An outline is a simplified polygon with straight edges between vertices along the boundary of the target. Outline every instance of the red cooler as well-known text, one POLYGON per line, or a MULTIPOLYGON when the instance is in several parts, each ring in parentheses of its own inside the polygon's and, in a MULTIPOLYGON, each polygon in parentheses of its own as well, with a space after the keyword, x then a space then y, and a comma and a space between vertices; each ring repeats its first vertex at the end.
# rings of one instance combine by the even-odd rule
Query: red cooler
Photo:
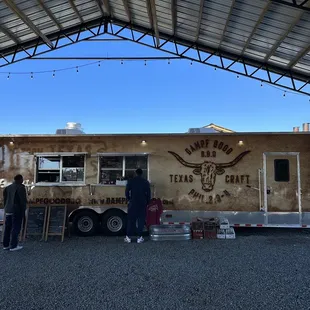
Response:
POLYGON ((160 225, 160 217, 163 211, 163 207, 162 203, 160 199, 154 199, 156 200, 152 200, 150 204, 148 205, 147 210, 147 214, 146 223, 148 229, 151 225, 160 225))

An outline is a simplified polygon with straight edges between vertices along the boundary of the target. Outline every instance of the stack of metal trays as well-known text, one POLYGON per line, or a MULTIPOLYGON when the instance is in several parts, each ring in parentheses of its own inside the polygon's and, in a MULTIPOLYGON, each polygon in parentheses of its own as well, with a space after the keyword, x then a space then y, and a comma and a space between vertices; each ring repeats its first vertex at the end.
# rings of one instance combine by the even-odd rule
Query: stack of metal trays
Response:
POLYGON ((173 241, 190 240, 191 238, 191 230, 190 225, 173 224, 173 225, 168 224, 164 224, 162 225, 154 225, 150 226, 150 239, 154 241, 167 241, 165 240, 173 241))

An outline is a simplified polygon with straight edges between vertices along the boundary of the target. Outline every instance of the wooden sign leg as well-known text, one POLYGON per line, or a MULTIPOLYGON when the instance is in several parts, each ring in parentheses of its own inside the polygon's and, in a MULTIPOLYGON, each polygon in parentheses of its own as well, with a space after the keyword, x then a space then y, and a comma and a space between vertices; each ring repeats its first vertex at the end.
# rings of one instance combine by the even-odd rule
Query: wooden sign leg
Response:
POLYGON ((48 233, 46 232, 47 220, 47 216, 48 208, 46 205, 44 213, 44 221, 43 226, 41 239, 40 241, 44 240, 44 236, 48 233))
POLYGON ((67 208, 65 205, 64 217, 62 231, 61 242, 65 241, 64 240, 64 235, 66 222, 67 208))
POLYGON ((29 208, 28 206, 27 211, 25 217, 25 224, 23 234, 23 240, 27 239, 26 238, 26 235, 28 222, 29 208))
POLYGON ((23 240, 23 238, 24 226, 25 222, 23 218, 21 225, 21 229, 19 235, 19 242, 22 242, 23 240))
POLYGON ((47 225, 45 237, 45 241, 47 241, 48 237, 48 233, 50 218, 51 212, 51 208, 52 207, 48 206, 48 210, 47 225))

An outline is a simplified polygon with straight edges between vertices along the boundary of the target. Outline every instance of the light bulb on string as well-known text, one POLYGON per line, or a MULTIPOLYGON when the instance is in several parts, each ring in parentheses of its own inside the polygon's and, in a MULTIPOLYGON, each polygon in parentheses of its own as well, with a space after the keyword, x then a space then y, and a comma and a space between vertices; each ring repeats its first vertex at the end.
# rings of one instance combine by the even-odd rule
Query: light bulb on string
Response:
POLYGON ((123 65, 123 60, 121 60, 121 64, 123 65))
POLYGON ((53 72, 53 75, 52 75, 54 79, 55 75, 55 69, 53 72))
POLYGON ((33 72, 31 72, 31 79, 33 79, 33 72))
POLYGON ((78 65, 76 68, 76 72, 78 73, 79 72, 78 65))
POLYGON ((193 65, 193 62, 192 59, 190 65, 193 65))
POLYGON ((146 67, 147 64, 146 59, 144 64, 146 67))
POLYGON ((170 64, 170 59, 168 59, 168 64, 170 64))
POLYGON ((286 91, 284 91, 283 96, 284 97, 286 97, 286 91))
POLYGON ((102 66, 101 65, 101 62, 99 60, 98 67, 102 66))
POLYGON ((7 79, 10 79, 10 72, 7 77, 7 79))
POLYGON ((259 86, 263 87, 263 82, 261 80, 261 85, 259 86))
POLYGON ((237 75, 237 79, 239 79, 239 75, 237 75))

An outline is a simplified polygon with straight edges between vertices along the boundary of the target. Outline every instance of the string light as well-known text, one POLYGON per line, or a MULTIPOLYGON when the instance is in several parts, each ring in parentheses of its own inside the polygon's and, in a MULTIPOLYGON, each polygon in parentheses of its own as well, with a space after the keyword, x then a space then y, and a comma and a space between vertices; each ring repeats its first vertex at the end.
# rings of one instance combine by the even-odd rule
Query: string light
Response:
MULTIPOLYGON (((97 61, 89 63, 78 66, 68 67, 58 69, 42 71, 29 72, 1 72, 0 70, 0 75, 2 74, 6 74, 7 76, 7 80, 10 80, 12 74, 13 75, 26 75, 30 74, 30 78, 34 80, 34 74, 38 74, 51 73, 53 78, 56 76, 56 72, 65 71, 76 69, 77 74, 79 71, 79 67, 83 67, 90 66, 96 64, 99 68, 101 65, 101 61, 97 61)), ((283 92, 283 97, 287 97, 286 93, 290 93, 296 95, 307 96, 310 103, 310 95, 305 93, 300 93, 293 91, 284 90, 283 87, 271 84, 267 82, 266 85, 270 87, 272 87, 283 92)), ((145 59, 134 59, 132 60, 139 61, 144 61, 144 65, 147 65, 147 60, 145 59)), ((162 58, 161 60, 165 59, 168 60, 168 64, 170 65, 171 63, 171 59, 169 58, 162 58)), ((260 85, 262 88, 265 83, 265 81, 261 80, 260 81, 260 85)), ((214 65, 214 70, 216 71, 218 67, 217 65, 214 65)), ((121 62, 122 66, 124 64, 124 60, 122 59, 121 58, 121 62)), ((191 60, 190 62, 191 66, 193 64, 193 60, 191 60)), ((237 78, 239 79, 240 78, 239 74, 237 74, 237 78)), ((117 60, 116 58, 114 59, 110 59, 113 60, 117 60)), ((156 60, 158 59, 153 59, 156 60)))

